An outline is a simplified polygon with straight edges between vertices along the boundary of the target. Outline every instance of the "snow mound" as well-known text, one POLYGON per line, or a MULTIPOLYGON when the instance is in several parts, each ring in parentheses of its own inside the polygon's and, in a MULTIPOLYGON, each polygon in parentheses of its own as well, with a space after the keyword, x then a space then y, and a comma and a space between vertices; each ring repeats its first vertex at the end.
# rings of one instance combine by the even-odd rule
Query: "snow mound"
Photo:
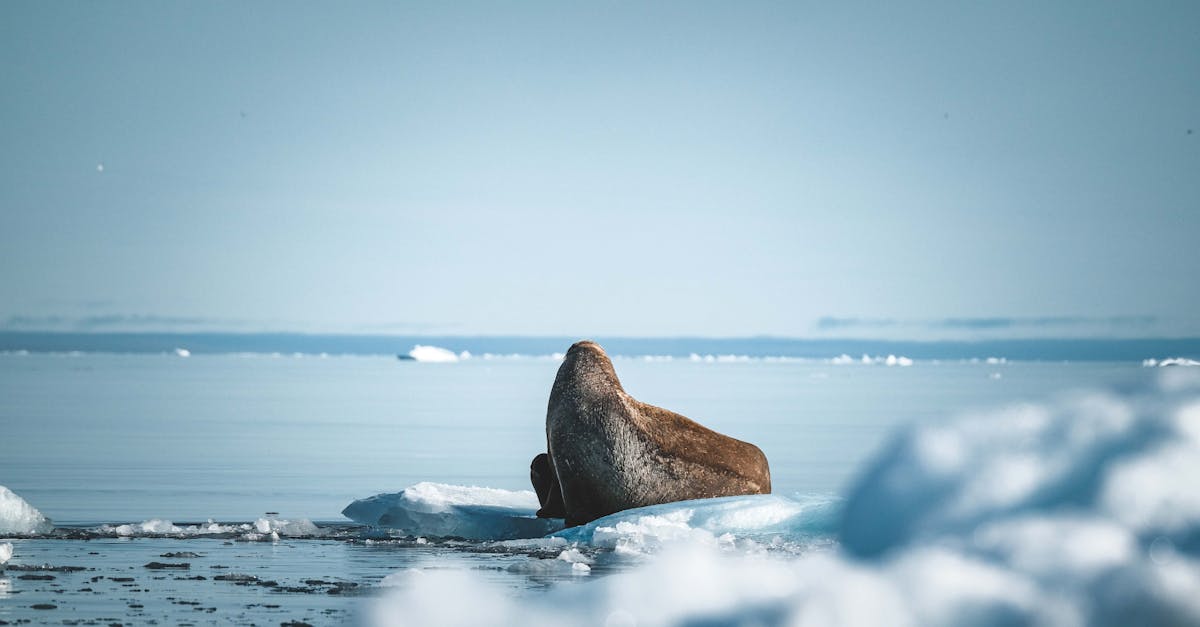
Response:
POLYGON ((1094 516, 1117 524, 1144 544, 1161 537, 1200 548, 1200 490, 1193 489, 1195 478, 1200 476, 1200 403, 1195 399, 1176 399, 1168 409, 1157 399, 1124 398, 1103 392, 1070 396, 1049 404, 1014 406, 949 424, 916 427, 899 434, 867 470, 847 499, 841 538, 846 549, 857 556, 874 556, 923 540, 967 534, 979 528, 1046 512, 1094 516))
POLYGON ((563 530, 554 535, 570 541, 633 554, 652 552, 670 544, 682 542, 718 546, 728 545, 741 538, 769 535, 781 536, 796 539, 828 534, 834 526, 836 501, 832 498, 815 498, 803 501, 776 495, 750 495, 675 502, 622 511, 596 520, 584 525, 563 530))
POLYGON ((512 491, 490 488, 459 486, 422 482, 395 493, 377 495, 352 502, 341 513, 348 518, 365 525, 398 530, 411 535, 442 537, 459 537, 474 540, 504 540, 540 537, 562 529, 562 520, 537 518, 535 514, 540 505, 533 491, 512 491))
POLYGON ((53 529, 51 521, 23 499, 4 486, 0 486, 0 533, 27 535, 47 533, 53 529))

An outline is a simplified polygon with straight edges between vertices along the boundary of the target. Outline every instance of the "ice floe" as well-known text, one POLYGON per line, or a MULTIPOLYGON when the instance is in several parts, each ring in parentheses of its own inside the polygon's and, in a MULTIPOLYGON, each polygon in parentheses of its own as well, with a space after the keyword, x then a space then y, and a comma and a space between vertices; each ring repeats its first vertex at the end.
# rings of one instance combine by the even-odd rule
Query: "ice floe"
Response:
POLYGON ((800 500, 777 495, 749 495, 677 502, 622 511, 596 520, 584 525, 563 530, 555 535, 569 541, 628 554, 641 554, 658 550, 667 544, 688 543, 716 546, 730 545, 738 539, 768 536, 779 536, 798 541, 821 536, 828 536, 834 526, 837 501, 832 497, 818 497, 800 500))
POLYGON ((4 486, 0 486, 0 534, 29 535, 49 532, 53 527, 51 521, 35 508, 19 496, 4 486))
POLYGON ((464 538, 474 540, 502 540, 539 537, 561 529, 562 520, 537 518, 535 514, 540 505, 533 491, 513 491, 491 488, 460 486, 423 482, 391 494, 381 494, 355 501, 341 511, 344 516, 362 524, 395 530, 411 535, 464 538))

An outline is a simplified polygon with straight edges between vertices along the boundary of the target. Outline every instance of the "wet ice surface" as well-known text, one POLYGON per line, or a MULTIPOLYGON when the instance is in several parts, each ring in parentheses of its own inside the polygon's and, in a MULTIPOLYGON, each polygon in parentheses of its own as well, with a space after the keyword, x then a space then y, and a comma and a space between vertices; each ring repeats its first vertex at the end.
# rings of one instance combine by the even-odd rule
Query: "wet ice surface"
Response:
POLYGON ((571 576, 569 565, 565 572, 523 566, 561 554, 559 546, 483 546, 465 542, 386 537, 364 538, 361 528, 329 527, 330 539, 304 538, 249 542, 237 537, 108 537, 79 529, 60 529, 51 537, 13 538, 14 556, 0 575, 0 624, 17 624, 23 620, 84 625, 135 624, 193 625, 310 623, 315 625, 358 622, 363 598, 377 594, 381 580, 399 570, 471 570, 483 580, 516 590, 537 588, 571 576))
MULTIPOLYGON (((763 555, 785 560, 834 548, 828 535, 831 501, 800 501, 780 496, 750 496, 676 503, 621 512, 568 534, 506 540, 489 540, 413 535, 410 531, 331 522, 286 521, 271 517, 249 522, 172 522, 158 519, 135 523, 58 527, 48 533, 12 538, 13 558, 0 578, 0 625, 27 621, 90 625, 135 624, 308 624, 377 623, 380 604, 395 590, 411 590, 415 579, 450 573, 470 574, 469 585, 504 591, 511 599, 537 599, 549 591, 640 569, 665 545, 695 545, 733 555, 763 555)), ((413 487, 426 496, 465 493, 479 497, 480 489, 426 485, 413 487)), ((489 522, 480 518, 472 524, 507 529, 507 512, 497 512, 489 522)))

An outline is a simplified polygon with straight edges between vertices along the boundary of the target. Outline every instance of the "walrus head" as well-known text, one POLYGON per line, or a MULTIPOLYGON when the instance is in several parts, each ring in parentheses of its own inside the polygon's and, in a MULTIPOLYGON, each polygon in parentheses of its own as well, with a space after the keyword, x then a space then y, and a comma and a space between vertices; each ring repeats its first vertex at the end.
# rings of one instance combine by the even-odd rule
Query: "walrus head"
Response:
POLYGON ((588 390, 604 390, 608 393, 624 391, 610 359, 602 347, 592 340, 581 340, 571 345, 564 357, 552 388, 551 398, 558 397, 565 393, 576 395, 584 394, 588 390))

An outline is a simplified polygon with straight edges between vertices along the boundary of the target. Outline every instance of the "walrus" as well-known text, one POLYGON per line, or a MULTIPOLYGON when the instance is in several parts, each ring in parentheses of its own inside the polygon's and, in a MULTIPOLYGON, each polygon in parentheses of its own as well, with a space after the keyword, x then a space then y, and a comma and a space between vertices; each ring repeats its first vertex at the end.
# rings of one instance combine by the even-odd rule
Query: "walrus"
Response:
POLYGON ((536 455, 531 464, 531 480, 540 501, 539 517, 564 518, 566 526, 576 526, 625 509, 690 499, 771 493, 768 461, 759 447, 716 432, 674 412, 638 401, 625 392, 606 353, 597 343, 586 340, 573 344, 564 357, 551 390, 546 417, 547 452, 536 455))

